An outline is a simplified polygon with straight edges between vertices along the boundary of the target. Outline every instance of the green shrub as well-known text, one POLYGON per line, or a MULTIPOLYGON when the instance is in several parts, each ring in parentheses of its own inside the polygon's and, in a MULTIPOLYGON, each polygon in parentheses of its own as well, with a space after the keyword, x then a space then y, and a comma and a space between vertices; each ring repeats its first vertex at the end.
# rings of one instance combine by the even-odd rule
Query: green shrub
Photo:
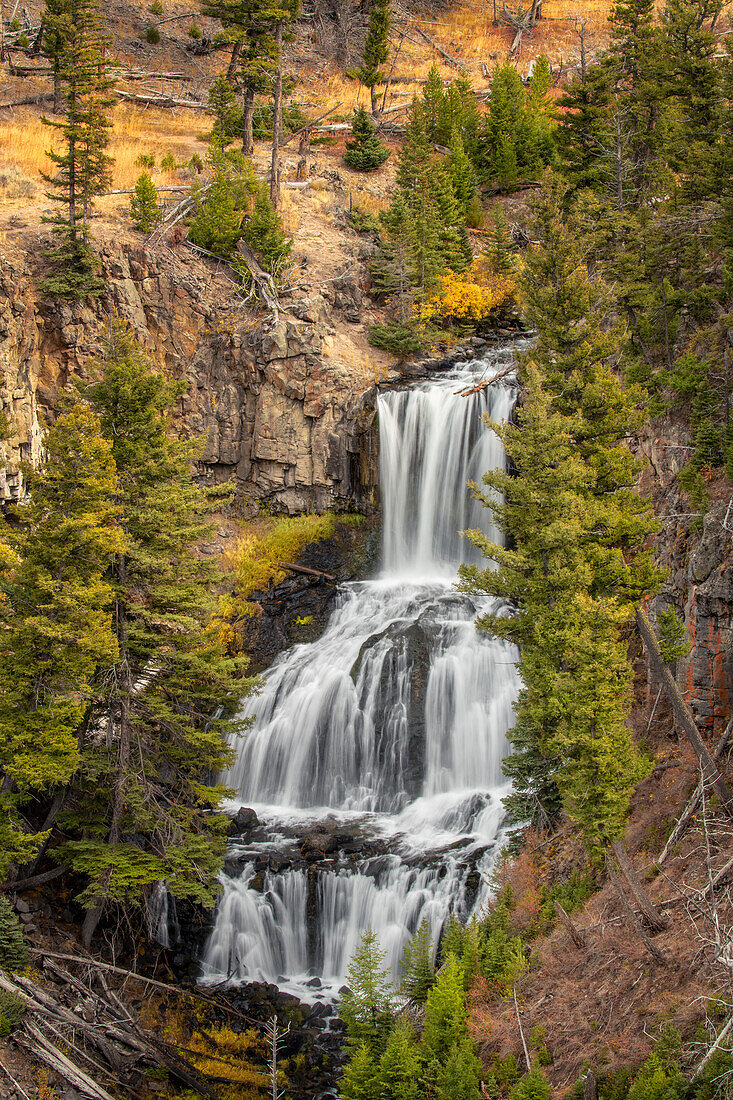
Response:
POLYGON ((374 215, 362 209, 357 205, 352 207, 348 219, 351 226, 357 233, 364 234, 378 234, 380 230, 380 223, 378 218, 374 215))
POLYGON ((154 25, 150 23, 145 32, 145 40, 148 44, 155 45, 159 43, 161 37, 159 29, 154 25))
POLYGON ((26 1010, 26 1004, 19 995, 0 989, 0 1037, 10 1034, 21 1022, 26 1010))
POLYGON ((199 175, 203 171, 204 165, 201 157, 196 152, 189 159, 188 164, 189 170, 199 175))
POLYGON ((257 254, 264 269, 273 275, 281 269, 291 251, 291 242, 282 229, 281 220, 271 201, 267 184, 262 182, 258 188, 252 213, 245 227, 244 238, 251 249, 257 254))
POLYGON ((538 1066, 534 1066, 511 1090, 510 1094, 511 1100, 549 1100, 551 1093, 550 1085, 544 1073, 538 1066))
POLYGON ((160 0, 153 0, 149 7, 149 11, 153 14, 160 17, 163 13, 163 6, 160 0))
POLYGON ((200 27, 195 22, 189 26, 188 31, 188 35, 191 39, 195 40, 199 40, 202 36, 202 32, 200 27))
POLYGON ((540 916, 545 925, 549 926, 553 924, 556 916, 554 905, 556 899, 569 914, 580 908, 596 890, 595 882, 590 874, 575 868, 567 880, 553 883, 550 887, 543 886, 540 891, 541 906, 540 911, 540 916))
POLYGON ((23 33, 17 38, 15 42, 15 46, 20 49, 25 49, 29 47, 30 43, 27 35, 23 33))
POLYGON ((136 166, 147 169, 154 168, 155 166, 155 155, 147 153, 140 153, 135 162, 136 166))
POLYGON ((27 965, 29 957, 21 926, 9 901, 5 898, 0 898, 0 968, 7 970, 21 970, 27 965))
POLYGON ((10 29, 13 33, 21 31, 21 26, 20 22, 17 17, 12 20, 10 25, 10 29))
POLYGON ((368 339, 372 346, 388 351, 402 359, 407 359, 417 354, 423 349, 424 341, 410 326, 393 323, 382 325, 373 325, 368 328, 368 339))
POLYGON ((344 157, 346 165, 358 171, 371 171, 380 167, 390 155, 389 150, 379 139, 376 132, 376 128, 370 119, 365 109, 361 107, 356 112, 352 121, 352 139, 346 142, 344 157))
POLYGON ((157 192, 150 176, 147 172, 143 172, 137 180, 134 192, 130 202, 130 214, 135 228, 147 235, 161 222, 162 214, 157 199, 157 192))
POLYGON ((161 161, 161 169, 165 171, 174 171, 178 166, 175 158, 172 153, 168 152, 161 161))

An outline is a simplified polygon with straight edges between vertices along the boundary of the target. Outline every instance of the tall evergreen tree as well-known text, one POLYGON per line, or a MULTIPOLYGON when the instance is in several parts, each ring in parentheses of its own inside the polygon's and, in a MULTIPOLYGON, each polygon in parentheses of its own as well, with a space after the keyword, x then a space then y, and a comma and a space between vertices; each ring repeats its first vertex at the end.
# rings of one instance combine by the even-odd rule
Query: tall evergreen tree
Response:
POLYGON ((495 470, 484 479, 494 493, 483 497, 503 531, 512 532, 512 548, 495 545, 478 533, 472 536, 499 568, 494 570, 463 569, 466 585, 512 600, 518 613, 502 622, 492 615, 481 620, 487 629, 522 645, 521 665, 524 688, 518 703, 519 759, 514 761, 514 775, 525 778, 524 799, 558 788, 566 811, 580 824, 588 846, 598 851, 621 840, 631 793, 643 770, 627 725, 630 671, 619 632, 641 597, 655 589, 658 581, 643 542, 655 526, 649 504, 633 491, 637 466, 625 440, 639 419, 634 392, 625 392, 609 363, 618 341, 608 321, 613 302, 607 286, 584 265, 584 235, 562 215, 568 189, 552 176, 536 203, 533 233, 542 241, 529 255, 523 280, 527 317, 540 328, 537 345, 520 361, 520 378, 526 394, 515 425, 496 425, 517 475, 495 470))
MULTIPOLYGON (((44 440, 45 459, 42 471, 25 470, 31 500, 17 509, 18 524, 5 529, 6 545, 10 553, 0 576, 0 776, 0 876, 4 876, 11 861, 26 862, 46 837, 23 813, 30 800, 43 801, 51 791, 63 791, 79 766, 79 742, 88 717, 96 668, 117 658, 117 642, 112 629, 113 591, 105 575, 111 554, 121 551, 125 543, 118 525, 117 478, 111 445, 101 434, 99 422, 89 409, 81 407, 59 417, 44 440)), ((44 827, 53 822, 52 812, 44 827)))
POLYGON ((378 1070, 378 1095, 381 1100, 419 1100, 423 1094, 420 1087, 420 1077, 421 1063, 420 1054, 412 1027, 405 1020, 398 1020, 390 1033, 384 1052, 380 1058, 378 1070))
POLYGON ((70 299, 79 299, 100 294, 104 284, 96 273, 96 262, 90 245, 91 237, 89 225, 94 198, 108 186, 112 161, 106 152, 111 126, 109 114, 113 101, 109 95, 112 84, 106 73, 105 49, 111 39, 105 34, 98 0, 68 0, 68 6, 53 15, 54 63, 67 114, 63 120, 47 119, 42 120, 61 134, 64 151, 57 153, 51 150, 47 155, 57 170, 55 175, 43 174, 52 189, 48 196, 65 208, 63 212, 43 220, 51 224, 56 243, 46 254, 52 265, 52 273, 39 284, 44 293, 70 299))
POLYGON ((382 1055, 392 1025, 394 1014, 394 999, 388 975, 384 965, 384 954, 379 947, 376 935, 370 928, 363 933, 360 945, 351 961, 347 974, 347 991, 342 995, 339 1012, 347 1028, 347 1040, 354 1048, 364 1043, 371 1055, 382 1055))
POLYGON ((385 79, 381 67, 387 61, 389 48, 390 8, 389 0, 372 0, 367 34, 361 63, 357 71, 357 75, 362 84, 370 90, 372 115, 378 112, 378 97, 377 86, 385 79))
POLYGON ((94 718, 106 735, 99 739, 90 723, 82 748, 83 765, 78 785, 79 809, 68 816, 67 827, 82 835, 66 844, 64 852, 72 867, 89 879, 81 898, 88 909, 82 936, 88 944, 105 907, 141 902, 154 883, 165 880, 172 895, 212 905, 225 845, 226 819, 212 811, 219 803, 224 790, 210 780, 232 759, 225 739, 239 728, 232 715, 238 697, 250 690, 242 659, 228 659, 210 626, 218 570, 193 552, 193 544, 211 531, 205 516, 212 502, 195 484, 190 473, 199 445, 172 440, 167 410, 181 390, 153 370, 140 347, 121 322, 112 322, 99 380, 86 387, 86 396, 100 416, 103 431, 110 440, 120 482, 116 500, 125 542, 111 564, 117 656, 97 667, 94 718))

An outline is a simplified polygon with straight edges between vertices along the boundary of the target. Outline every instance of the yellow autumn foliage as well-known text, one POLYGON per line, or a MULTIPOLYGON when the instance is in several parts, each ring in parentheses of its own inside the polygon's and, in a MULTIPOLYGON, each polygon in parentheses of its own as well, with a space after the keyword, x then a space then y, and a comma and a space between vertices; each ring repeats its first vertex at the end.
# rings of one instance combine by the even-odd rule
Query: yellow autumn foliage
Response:
POLYGON ((423 322, 438 320, 446 321, 451 320, 476 323, 488 319, 515 300, 517 287, 514 275, 494 271, 490 261, 485 255, 476 258, 467 270, 460 274, 450 272, 442 277, 440 290, 415 308, 416 319, 423 322))

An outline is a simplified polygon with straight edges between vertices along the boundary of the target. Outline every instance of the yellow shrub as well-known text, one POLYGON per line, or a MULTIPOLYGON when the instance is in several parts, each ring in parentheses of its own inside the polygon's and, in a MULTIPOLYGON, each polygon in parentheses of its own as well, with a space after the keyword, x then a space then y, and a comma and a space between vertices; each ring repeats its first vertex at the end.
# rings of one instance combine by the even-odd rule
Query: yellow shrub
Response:
POLYGON ((417 318, 424 322, 437 319, 445 321, 451 320, 477 322, 486 320, 515 299, 516 283, 513 275, 496 273, 486 256, 479 256, 462 275, 450 272, 442 278, 440 290, 416 308, 417 318))
POLYGON ((266 1096, 269 1083, 266 1061, 268 1052, 263 1037, 253 1030, 236 1033, 227 1025, 211 1027, 192 1035, 183 1053, 203 1075, 218 1080, 217 1091, 221 1097, 233 1100, 260 1100, 266 1096))

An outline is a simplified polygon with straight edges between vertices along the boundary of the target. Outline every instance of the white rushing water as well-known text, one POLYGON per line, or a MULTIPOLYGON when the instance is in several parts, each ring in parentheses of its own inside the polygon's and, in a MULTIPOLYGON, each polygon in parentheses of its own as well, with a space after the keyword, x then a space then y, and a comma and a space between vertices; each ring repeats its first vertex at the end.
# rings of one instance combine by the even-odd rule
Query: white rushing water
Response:
POLYGON ((429 920, 435 943, 450 911, 466 916, 486 898, 485 874, 493 861, 502 818, 501 799, 506 792, 501 767, 517 689, 516 655, 510 646, 480 636, 473 627, 477 611, 487 605, 455 592, 456 566, 476 553, 459 532, 471 526, 489 530, 490 513, 472 500, 465 483, 504 461, 501 443, 481 422, 483 412, 498 420, 508 417, 514 397, 503 382, 463 398, 458 392, 508 363, 511 345, 406 389, 382 393, 378 400, 383 530, 382 570, 376 579, 343 585, 326 631, 318 641, 287 649, 266 673, 262 692, 246 702, 245 713, 255 717, 225 782, 238 792, 237 803, 255 807, 267 838, 241 851, 242 875, 223 878, 223 893, 203 959, 204 981, 270 980, 302 993, 314 976, 333 991, 343 982, 350 959, 366 926, 376 931, 395 977, 406 940, 424 918, 429 920), (378 854, 335 855, 327 864, 256 873, 257 857, 277 849, 278 836, 322 822, 382 843, 378 854))

